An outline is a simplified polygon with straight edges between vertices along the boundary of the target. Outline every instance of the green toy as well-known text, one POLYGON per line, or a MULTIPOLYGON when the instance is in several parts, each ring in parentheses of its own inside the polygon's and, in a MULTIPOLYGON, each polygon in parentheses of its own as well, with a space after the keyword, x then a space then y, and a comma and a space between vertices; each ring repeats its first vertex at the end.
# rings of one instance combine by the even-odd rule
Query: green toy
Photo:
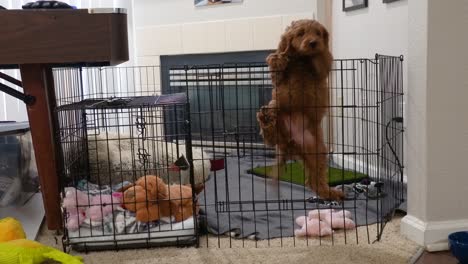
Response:
POLYGON ((0 243, 0 263, 5 264, 39 264, 47 260, 53 260, 57 261, 61 263, 74 264, 83 264, 81 257, 75 257, 53 248, 45 246, 35 241, 24 239, 18 239, 8 242, 0 243))
POLYGON ((24 238, 24 231, 20 223, 16 219, 10 218, 3 219, 0 219, 0 230, 9 234, 8 240, 5 239, 6 236, 3 237, 2 242, 0 242, 0 264, 40 264, 47 260, 53 260, 61 263, 72 264, 82 264, 83 262, 81 257, 72 256, 54 248, 43 245, 35 241, 28 240, 24 238))
MULTIPOLYGON (((329 166, 328 172, 329 186, 336 186, 342 184, 348 184, 361 181, 368 178, 368 175, 354 171, 341 169, 329 166)), ((305 180, 304 175, 304 168, 302 162, 295 161, 287 164, 285 171, 281 174, 279 180, 294 183, 300 185, 304 185, 305 180)), ((273 165, 271 166, 258 167, 248 171, 248 173, 263 177, 271 177, 272 171, 278 167, 273 165)))

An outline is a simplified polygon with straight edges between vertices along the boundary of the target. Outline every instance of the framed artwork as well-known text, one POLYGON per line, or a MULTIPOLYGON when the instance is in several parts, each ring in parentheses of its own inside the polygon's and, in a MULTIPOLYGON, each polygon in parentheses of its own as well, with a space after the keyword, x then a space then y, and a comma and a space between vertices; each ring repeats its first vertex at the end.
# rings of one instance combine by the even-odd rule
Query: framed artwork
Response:
POLYGON ((343 11, 350 11, 368 7, 368 0, 343 0, 343 11))
POLYGON ((383 3, 390 3, 395 2, 400 0, 383 0, 383 3))
POLYGON ((209 6, 213 6, 227 4, 237 3, 241 3, 244 1, 242 0, 194 0, 194 3, 195 7, 209 6))

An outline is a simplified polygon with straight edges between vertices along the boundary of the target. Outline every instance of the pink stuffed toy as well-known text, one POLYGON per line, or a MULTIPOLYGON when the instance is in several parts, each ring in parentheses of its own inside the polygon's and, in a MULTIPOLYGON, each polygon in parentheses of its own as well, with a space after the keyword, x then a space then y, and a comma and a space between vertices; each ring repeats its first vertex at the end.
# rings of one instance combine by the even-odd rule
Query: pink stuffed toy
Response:
POLYGON ((62 202, 62 206, 68 214, 66 226, 68 230, 74 231, 78 229, 81 224, 82 224, 86 217, 86 210, 88 206, 88 196, 84 193, 71 187, 65 189, 65 196, 62 202))
POLYGON ((328 215, 335 211, 333 210, 335 209, 318 209, 310 211, 309 212, 308 217, 312 219, 319 219, 323 220, 326 216, 328 213, 328 215))
POLYGON ((319 219, 326 222, 333 229, 354 229, 356 226, 354 222, 351 218, 351 212, 344 210, 340 210, 336 211, 333 209, 322 209, 320 210, 314 210, 310 211, 308 217, 311 219, 319 219))
POLYGON ((90 202, 90 206, 85 214, 93 221, 100 221, 115 210, 121 203, 123 193, 117 192, 110 195, 97 195, 92 197, 90 202))
POLYGON ((333 229, 352 229, 356 227, 355 223, 351 218, 351 212, 345 210, 341 210, 337 211, 333 209, 321 209, 319 210, 315 210, 309 211, 308 216, 301 216, 296 219, 296 223, 302 228, 295 230, 295 235, 299 237, 304 236, 317 236, 321 237, 333 234, 333 229))
POLYGON ((325 222, 315 218, 309 218, 305 216, 301 216, 297 218, 296 219, 296 223, 302 228, 300 229, 296 229, 295 232, 295 236, 299 237, 308 236, 319 236, 321 237, 330 235, 334 232, 333 231, 329 225, 325 222))

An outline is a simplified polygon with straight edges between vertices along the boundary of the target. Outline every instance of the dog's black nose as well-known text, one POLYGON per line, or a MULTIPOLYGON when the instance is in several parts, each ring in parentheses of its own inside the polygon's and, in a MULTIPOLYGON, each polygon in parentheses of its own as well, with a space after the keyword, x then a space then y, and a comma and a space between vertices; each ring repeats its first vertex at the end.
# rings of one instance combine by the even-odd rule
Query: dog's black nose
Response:
POLYGON ((311 41, 310 40, 309 45, 311 48, 315 48, 317 45, 317 41, 313 40, 315 41, 311 41))

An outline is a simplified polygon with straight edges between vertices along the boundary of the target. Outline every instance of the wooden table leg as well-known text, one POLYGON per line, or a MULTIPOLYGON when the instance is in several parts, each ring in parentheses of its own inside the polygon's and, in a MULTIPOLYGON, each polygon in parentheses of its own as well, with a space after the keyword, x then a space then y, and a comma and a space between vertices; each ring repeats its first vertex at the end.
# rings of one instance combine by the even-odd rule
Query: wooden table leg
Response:
POLYGON ((28 115, 38 171, 44 203, 47 225, 50 230, 56 230, 61 229, 60 193, 59 188, 59 173, 57 159, 57 147, 54 140, 55 134, 56 120, 53 114, 53 110, 56 104, 52 70, 49 66, 42 64, 29 64, 20 66, 24 92, 35 97, 35 103, 27 107, 28 115))

